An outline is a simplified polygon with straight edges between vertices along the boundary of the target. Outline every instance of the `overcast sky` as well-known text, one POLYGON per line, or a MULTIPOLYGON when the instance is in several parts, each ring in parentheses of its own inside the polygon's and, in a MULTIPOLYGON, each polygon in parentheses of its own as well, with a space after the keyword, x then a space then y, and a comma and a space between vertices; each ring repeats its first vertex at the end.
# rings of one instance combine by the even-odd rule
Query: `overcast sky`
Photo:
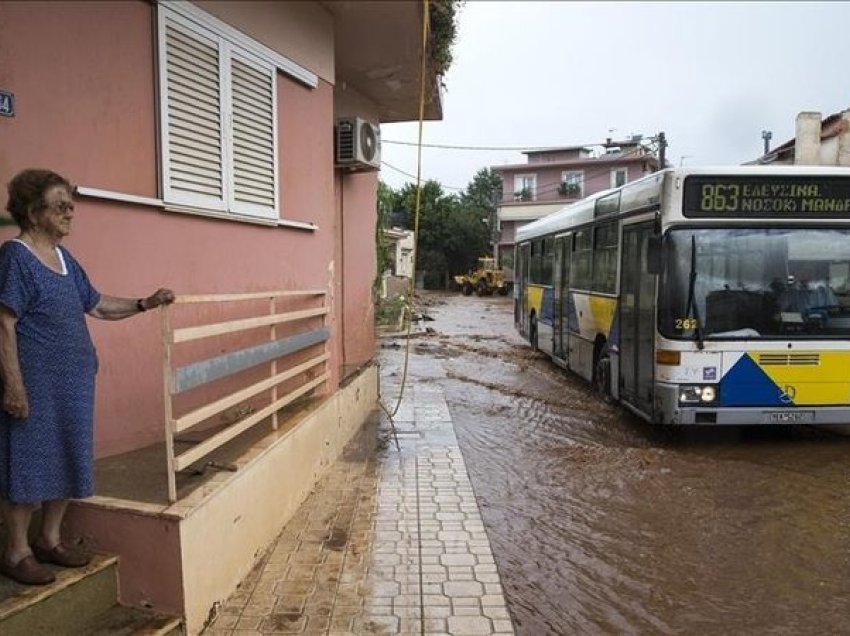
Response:
MULTIPOLYGON (((470 0, 461 8, 453 63, 445 79, 442 122, 424 124, 424 144, 499 147, 547 147, 596 143, 637 133, 649 138, 664 130, 668 141, 667 159, 673 166, 739 164, 763 154, 762 130, 773 131, 772 148, 793 137, 795 115, 802 110, 820 111, 825 116, 850 107, 850 88, 847 65, 850 60, 850 2, 489 2, 470 0)), ((519 151, 466 151, 424 148, 422 179, 435 178, 450 192, 466 187, 478 168, 526 161, 519 151)), ((388 142, 417 140, 417 123, 382 125, 382 161, 405 172, 416 174, 416 148, 388 142)), ((383 165, 380 178, 395 188, 413 179, 383 165)))

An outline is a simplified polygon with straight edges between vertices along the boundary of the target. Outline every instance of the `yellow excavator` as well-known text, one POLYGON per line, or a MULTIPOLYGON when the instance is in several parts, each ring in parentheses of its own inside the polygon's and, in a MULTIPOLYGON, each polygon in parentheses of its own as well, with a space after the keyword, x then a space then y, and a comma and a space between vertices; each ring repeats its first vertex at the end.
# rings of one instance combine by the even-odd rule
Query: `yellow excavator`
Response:
POLYGON ((464 295, 471 295, 473 292, 480 296, 491 295, 495 292, 503 296, 508 294, 511 288, 511 283, 505 280, 503 271, 495 267, 495 259, 491 257, 479 257, 477 269, 468 271, 468 273, 454 276, 454 282, 464 295))

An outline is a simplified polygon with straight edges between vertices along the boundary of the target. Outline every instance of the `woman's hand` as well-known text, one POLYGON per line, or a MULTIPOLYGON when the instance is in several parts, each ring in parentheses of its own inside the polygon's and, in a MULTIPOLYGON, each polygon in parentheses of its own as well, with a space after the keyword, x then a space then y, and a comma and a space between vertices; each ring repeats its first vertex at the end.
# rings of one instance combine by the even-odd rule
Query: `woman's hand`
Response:
POLYGON ((5 412, 17 419, 26 419, 29 415, 29 411, 28 400, 25 388, 22 384, 15 382, 13 383, 7 383, 3 395, 3 402, 2 407, 5 412))
POLYGON ((127 298, 115 297, 102 294, 99 303, 87 313, 96 318, 106 320, 119 320, 135 316, 141 312, 174 302, 175 294, 169 289, 161 288, 148 297, 142 298, 127 298))
POLYGON ((153 294, 142 300, 143 305, 146 310, 152 309, 164 305, 170 304, 175 300, 175 295, 172 290, 164 288, 160 288, 153 294))

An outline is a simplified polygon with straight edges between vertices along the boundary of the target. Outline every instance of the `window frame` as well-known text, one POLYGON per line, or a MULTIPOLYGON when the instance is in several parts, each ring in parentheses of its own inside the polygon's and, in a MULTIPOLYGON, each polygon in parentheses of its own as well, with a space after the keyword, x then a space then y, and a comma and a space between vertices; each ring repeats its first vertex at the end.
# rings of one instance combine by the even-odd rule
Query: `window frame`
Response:
POLYGON ((615 220, 593 226, 592 238, 593 242, 591 276, 592 291, 607 294, 615 294, 617 287, 619 260, 619 222, 615 220))
POLYGON ((573 231, 572 248, 570 256, 570 289, 590 292, 593 284, 593 226, 586 226, 573 231))
POLYGON ((610 187, 613 188, 622 187, 620 186, 627 184, 629 180, 629 171, 627 166, 624 167, 612 168, 610 172, 610 187), (624 179, 621 185, 617 185, 617 174, 621 172, 624 174, 624 179))
POLYGON ((159 120, 159 146, 157 153, 160 169, 160 194, 166 209, 211 215, 236 220, 271 222, 276 225, 284 222, 280 178, 281 144, 278 121, 278 71, 283 72, 310 88, 318 87, 318 76, 188 2, 174 2, 166 4, 157 4, 156 30, 158 59, 156 74, 159 90, 157 101, 159 120), (171 182, 172 161, 169 130, 168 47, 167 29, 169 25, 185 36, 214 46, 218 59, 218 77, 219 155, 211 158, 220 160, 221 196, 175 189, 171 182), (266 161, 259 164, 266 173, 272 188, 272 205, 251 202, 236 194, 237 164, 244 175, 246 163, 235 160, 234 151, 234 108, 233 81, 235 60, 268 80, 269 93, 262 103, 270 105, 271 167, 266 161))
POLYGON ((584 186, 585 176, 583 170, 574 170, 570 171, 562 171, 560 184, 565 184, 576 183, 580 189, 576 198, 583 198, 584 194, 584 186), (574 181, 571 177, 577 177, 574 181))
POLYGON ((535 202, 537 195, 537 173, 519 173, 514 175, 514 189, 513 191, 515 196, 525 188, 525 186, 523 186, 518 189, 517 188, 518 181, 522 180, 531 179, 532 184, 530 188, 531 200, 535 202))

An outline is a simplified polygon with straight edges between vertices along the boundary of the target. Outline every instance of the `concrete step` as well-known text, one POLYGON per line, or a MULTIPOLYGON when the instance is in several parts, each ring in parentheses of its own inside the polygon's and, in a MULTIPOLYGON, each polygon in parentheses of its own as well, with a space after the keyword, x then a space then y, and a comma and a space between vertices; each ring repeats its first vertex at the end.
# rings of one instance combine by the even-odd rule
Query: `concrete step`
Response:
POLYGON ((76 630, 81 630, 96 617, 110 609, 117 601, 117 556, 95 555, 90 564, 83 568, 66 568, 52 567, 56 576, 56 582, 45 586, 25 586, 0 576, 0 631, 4 636, 72 633, 76 630))
POLYGON ((123 607, 117 604, 117 556, 96 555, 86 568, 73 569, 52 567, 57 578, 55 582, 46 586, 25 586, 0 576, 0 633, 4 636, 121 636, 125 635, 164 636, 177 636, 182 634, 182 624, 179 619, 147 611, 123 607))

